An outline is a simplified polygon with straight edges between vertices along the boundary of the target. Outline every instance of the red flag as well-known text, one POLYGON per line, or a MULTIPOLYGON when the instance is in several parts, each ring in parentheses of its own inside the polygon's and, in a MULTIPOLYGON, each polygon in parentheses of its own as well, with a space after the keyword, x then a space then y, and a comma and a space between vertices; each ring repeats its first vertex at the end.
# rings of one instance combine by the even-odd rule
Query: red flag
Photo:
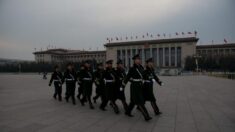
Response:
POLYGON ((184 35, 184 32, 182 32, 182 35, 184 35))
POLYGON ((188 34, 193 34, 190 32, 188 32, 188 34))
POLYGON ((224 42, 227 43, 227 41, 224 37, 224 42))
POLYGON ((176 34, 177 37, 179 35, 177 31, 176 34))

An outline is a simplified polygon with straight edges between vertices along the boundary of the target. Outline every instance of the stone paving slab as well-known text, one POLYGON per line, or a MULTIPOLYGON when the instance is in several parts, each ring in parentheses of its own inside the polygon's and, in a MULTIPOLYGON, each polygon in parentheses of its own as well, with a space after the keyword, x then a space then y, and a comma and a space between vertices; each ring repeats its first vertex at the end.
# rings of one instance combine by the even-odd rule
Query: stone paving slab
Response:
MULTIPOLYGON (((132 118, 126 117, 123 113, 123 109, 120 101, 117 102, 121 110, 121 114, 115 115, 111 108, 107 107, 108 111, 104 112, 98 109, 100 103, 100 99, 95 106, 96 110, 90 110, 88 106, 82 107, 77 101, 77 105, 73 106, 71 103, 61 102, 52 99, 53 87, 48 87, 48 80, 42 80, 42 77, 38 75, 8 75, 0 74, 0 132, 76 132, 148 132, 235 132, 235 81, 226 79, 204 76, 182 76, 160 77, 166 85, 161 87, 155 84, 154 92, 157 98, 157 102, 163 114, 160 116, 155 116, 149 102, 145 103, 150 114, 154 118, 149 122, 145 122, 142 116, 138 111, 134 110, 132 114, 136 115, 132 118)), ((127 98, 129 103, 129 85, 127 85, 126 92, 127 98)), ((63 86, 63 96, 65 90, 65 86, 63 86)))

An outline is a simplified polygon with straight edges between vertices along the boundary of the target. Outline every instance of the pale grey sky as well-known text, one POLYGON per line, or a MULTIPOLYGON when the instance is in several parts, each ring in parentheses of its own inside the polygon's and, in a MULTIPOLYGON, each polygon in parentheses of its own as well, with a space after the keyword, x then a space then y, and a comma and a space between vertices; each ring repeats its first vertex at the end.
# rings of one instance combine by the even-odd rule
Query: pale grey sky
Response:
POLYGON ((230 42, 235 42, 235 0, 0 0, 0 58, 8 58, 33 60, 34 58, 33 53, 35 47, 38 51, 42 48, 45 49, 49 44, 60 48, 81 49, 89 49, 90 47, 94 50, 99 49, 99 50, 104 49, 103 45, 106 41, 106 37, 112 37, 141 36, 147 33, 155 35, 165 33, 174 36, 175 32, 185 32, 197 30, 200 39, 199 44, 207 44, 214 40, 214 43, 223 43, 223 39, 226 38, 230 42))

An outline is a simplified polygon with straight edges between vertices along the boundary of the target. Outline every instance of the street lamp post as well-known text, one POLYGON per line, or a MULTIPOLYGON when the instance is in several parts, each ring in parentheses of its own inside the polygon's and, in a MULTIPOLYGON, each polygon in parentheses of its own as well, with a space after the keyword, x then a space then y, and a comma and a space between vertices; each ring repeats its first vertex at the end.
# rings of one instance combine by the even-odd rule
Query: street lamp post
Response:
POLYGON ((195 58, 196 70, 197 74, 199 70, 198 62, 198 58, 202 58, 201 57, 200 55, 194 55, 193 57, 195 58))

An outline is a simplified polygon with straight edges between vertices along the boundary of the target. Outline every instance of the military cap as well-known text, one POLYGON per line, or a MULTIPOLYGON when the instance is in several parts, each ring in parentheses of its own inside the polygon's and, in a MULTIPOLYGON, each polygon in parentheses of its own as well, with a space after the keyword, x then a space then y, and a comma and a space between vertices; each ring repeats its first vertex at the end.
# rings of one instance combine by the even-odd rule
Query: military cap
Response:
POLYGON ((131 58, 133 59, 131 60, 140 59, 140 55, 138 54, 137 54, 131 58))
POLYGON ((153 58, 150 58, 146 60, 146 63, 151 62, 153 62, 153 58))
POLYGON ((112 64, 113 62, 113 60, 110 60, 106 61, 106 64, 112 64))
POLYGON ((119 59, 116 64, 123 64, 122 60, 120 59, 119 59))

